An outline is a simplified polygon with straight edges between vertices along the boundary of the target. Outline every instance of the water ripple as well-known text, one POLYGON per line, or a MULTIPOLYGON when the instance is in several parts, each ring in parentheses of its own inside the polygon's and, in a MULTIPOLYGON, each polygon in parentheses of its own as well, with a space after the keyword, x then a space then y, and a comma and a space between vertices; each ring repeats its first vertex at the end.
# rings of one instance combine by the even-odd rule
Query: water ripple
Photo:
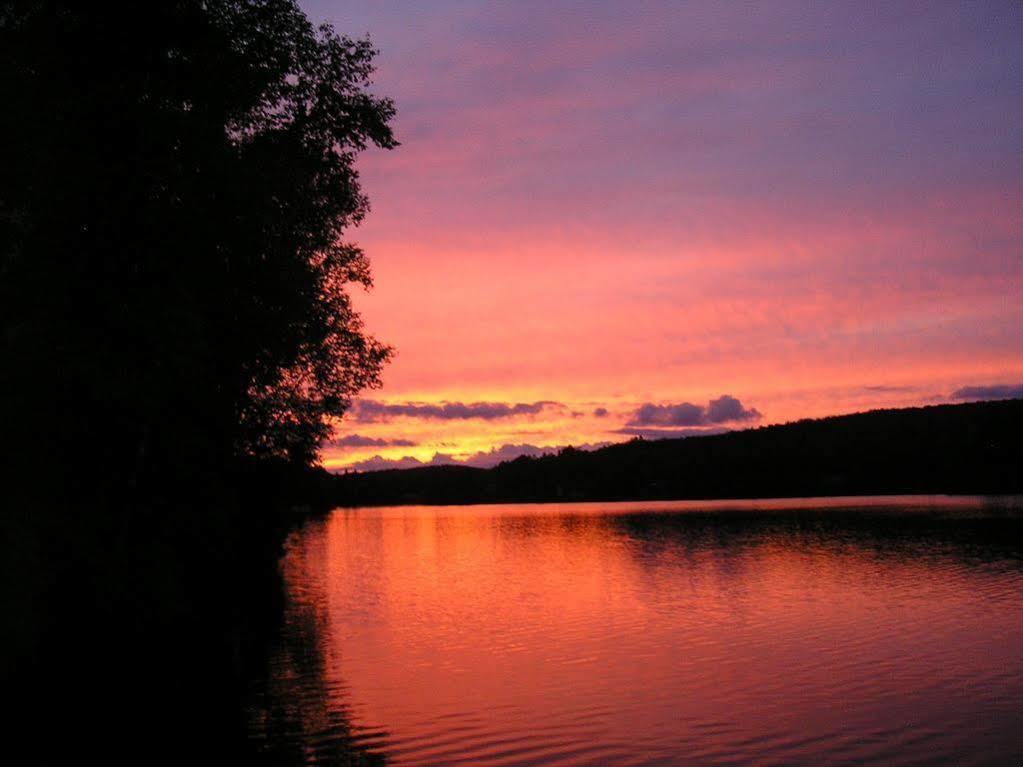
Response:
POLYGON ((280 648, 265 679, 254 680, 251 728, 254 740, 284 761, 313 764, 642 766, 688 764, 876 764, 909 765, 1023 763, 1023 522, 1017 500, 997 507, 983 499, 841 499, 830 504, 816 501, 709 504, 605 504, 358 510, 338 513, 293 537, 283 564, 290 602, 280 648))

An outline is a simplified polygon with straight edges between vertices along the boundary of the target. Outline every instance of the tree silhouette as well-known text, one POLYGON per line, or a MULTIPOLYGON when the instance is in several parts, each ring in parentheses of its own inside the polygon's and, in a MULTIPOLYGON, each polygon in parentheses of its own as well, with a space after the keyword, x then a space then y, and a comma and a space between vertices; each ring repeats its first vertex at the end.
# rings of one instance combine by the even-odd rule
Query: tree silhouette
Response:
POLYGON ((38 764, 63 763, 102 748, 102 763, 251 762, 237 722, 249 666, 260 667, 263 608, 272 598, 277 556, 292 520, 288 506, 314 504, 325 474, 306 470, 320 441, 360 388, 376 385, 390 350, 366 333, 347 291, 371 284, 367 260, 343 235, 368 212, 353 163, 367 146, 394 147, 392 103, 369 92, 375 52, 370 44, 312 26, 292 0, 0 0, 0 460, 5 502, 0 513, 0 596, 11 628, 0 635, 0 686, 20 703, 7 748, 38 764), (114 727, 116 738, 96 737, 114 727))
POLYGON ((0 317, 4 339, 3 394, 10 439, 22 446, 33 444, 92 475, 101 470, 131 484, 170 467, 207 471, 234 456, 274 457, 310 464, 320 442, 360 389, 379 385, 379 372, 392 351, 367 334, 348 296, 351 285, 371 285, 367 259, 342 235, 368 212, 353 161, 366 146, 396 147, 390 126, 395 106, 369 91, 375 51, 369 42, 338 35, 329 26, 314 28, 293 0, 161 0, 153 3, 4 0, 0 6, 0 166, 0 317))

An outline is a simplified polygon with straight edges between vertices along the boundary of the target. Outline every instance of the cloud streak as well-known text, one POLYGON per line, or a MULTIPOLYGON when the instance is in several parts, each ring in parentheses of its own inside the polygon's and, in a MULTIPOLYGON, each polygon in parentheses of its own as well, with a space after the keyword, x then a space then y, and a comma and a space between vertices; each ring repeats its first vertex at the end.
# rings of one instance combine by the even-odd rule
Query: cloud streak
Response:
MULTIPOLYGON (((422 461, 412 456, 390 459, 377 455, 369 459, 354 463, 347 467, 361 472, 395 469, 404 469, 431 466, 453 465, 480 468, 488 468, 524 456, 537 457, 558 452, 568 446, 538 446, 530 444, 505 444, 487 451, 480 451, 464 458, 460 459, 448 454, 437 452, 429 461, 422 461)), ((594 450, 605 446, 610 443, 602 442, 573 446, 580 450, 594 450)))
POLYGON ((708 436, 728 432, 729 429, 722 427, 688 428, 668 429, 658 428, 624 427, 614 431, 613 433, 654 440, 663 439, 675 439, 687 437, 708 436))
POLYGON ((387 421, 397 417, 437 420, 463 420, 478 419, 487 421, 524 416, 538 415, 548 408, 563 408, 563 404, 552 401, 539 401, 531 403, 478 402, 466 403, 458 402, 424 403, 411 402, 401 403, 388 403, 372 400, 359 400, 353 410, 354 421, 363 422, 387 421))
POLYGON ((386 438, 376 438, 358 434, 349 434, 332 440, 328 442, 328 446, 340 448, 383 447, 415 447, 418 443, 412 440, 397 438, 390 439, 386 438))

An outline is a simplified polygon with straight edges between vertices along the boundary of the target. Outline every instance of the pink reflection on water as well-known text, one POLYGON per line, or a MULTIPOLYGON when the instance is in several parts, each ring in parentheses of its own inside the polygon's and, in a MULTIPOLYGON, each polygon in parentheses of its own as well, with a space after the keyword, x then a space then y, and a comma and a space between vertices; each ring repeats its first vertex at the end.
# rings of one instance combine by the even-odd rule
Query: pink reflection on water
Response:
POLYGON ((326 705, 345 714, 359 746, 385 755, 392 764, 523 764, 850 763, 996 763, 1023 749, 1023 576, 1018 549, 983 525, 1019 532, 1016 512, 991 512, 983 500, 915 498, 742 502, 402 508, 341 510, 291 540, 284 571, 298 614, 315 614, 326 705))

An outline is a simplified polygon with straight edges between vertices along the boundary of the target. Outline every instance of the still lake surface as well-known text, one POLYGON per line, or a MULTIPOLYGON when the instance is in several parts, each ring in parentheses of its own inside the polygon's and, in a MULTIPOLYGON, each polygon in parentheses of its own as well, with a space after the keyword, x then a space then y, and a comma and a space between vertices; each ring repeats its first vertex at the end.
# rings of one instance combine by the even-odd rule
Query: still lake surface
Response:
POLYGON ((287 596, 285 620, 264 676, 253 680, 249 716, 252 741, 270 762, 322 764, 458 765, 709 765, 766 764, 1023 765, 1023 498, 892 497, 719 502, 651 502, 340 509, 301 528, 289 541, 282 564, 287 596))

